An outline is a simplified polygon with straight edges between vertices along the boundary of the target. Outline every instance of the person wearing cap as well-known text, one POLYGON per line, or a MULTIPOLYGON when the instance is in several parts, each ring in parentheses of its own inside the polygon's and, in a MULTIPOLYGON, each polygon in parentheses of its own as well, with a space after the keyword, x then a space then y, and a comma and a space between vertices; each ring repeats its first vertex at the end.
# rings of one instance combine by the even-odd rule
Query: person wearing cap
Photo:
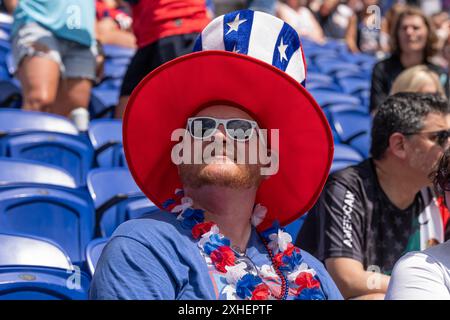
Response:
POLYGON ((388 98, 380 107, 373 120, 371 136, 371 157, 358 164, 333 173, 328 180, 319 200, 309 213, 297 239, 297 245, 310 252, 324 263, 345 298, 350 299, 383 299, 387 289, 391 273, 395 263, 404 254, 411 251, 423 250, 431 246, 444 242, 448 212, 430 188, 431 184, 429 176, 445 150, 449 147, 450 127, 450 118, 448 100, 438 94, 408 92, 396 94, 388 98))
MULTIPOLYGON (((402 257, 396 264, 393 271, 386 296, 386 300, 450 300, 450 239, 444 243, 419 252, 411 252, 402 257)), ((432 175, 435 189, 445 200, 447 207, 450 203, 450 148, 444 154, 439 163, 438 167, 432 175)))
POLYGON ((266 13, 243 10, 218 17, 205 28, 195 45, 196 52, 171 61, 149 74, 134 90, 126 109, 123 128, 125 153, 130 170, 138 186, 162 211, 125 222, 114 233, 100 257, 90 290, 90 299, 244 299, 248 300, 283 299, 342 299, 341 295, 322 264, 309 254, 293 245, 291 236, 280 227, 297 219, 314 204, 326 180, 332 159, 333 143, 331 132, 323 113, 313 98, 304 88, 306 68, 299 38, 295 30, 279 19, 266 13), (261 152, 253 161, 254 145, 261 152))

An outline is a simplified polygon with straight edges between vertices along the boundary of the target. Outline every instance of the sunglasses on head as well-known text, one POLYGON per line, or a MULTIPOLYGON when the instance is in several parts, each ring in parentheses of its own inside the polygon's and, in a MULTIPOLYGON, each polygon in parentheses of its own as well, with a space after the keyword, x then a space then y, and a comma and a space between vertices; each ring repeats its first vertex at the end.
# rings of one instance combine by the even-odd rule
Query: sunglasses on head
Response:
POLYGON ((434 142, 441 147, 444 148, 448 146, 450 135, 450 130, 441 130, 437 131, 427 131, 408 133, 404 133, 404 135, 414 135, 427 134, 430 140, 434 142))
POLYGON ((250 120, 237 118, 229 119, 220 119, 209 117, 192 117, 188 119, 187 124, 188 130, 191 136, 196 139, 208 139, 214 135, 220 124, 224 126, 226 134, 229 138, 236 141, 243 142, 250 140, 257 126, 257 122, 250 120))

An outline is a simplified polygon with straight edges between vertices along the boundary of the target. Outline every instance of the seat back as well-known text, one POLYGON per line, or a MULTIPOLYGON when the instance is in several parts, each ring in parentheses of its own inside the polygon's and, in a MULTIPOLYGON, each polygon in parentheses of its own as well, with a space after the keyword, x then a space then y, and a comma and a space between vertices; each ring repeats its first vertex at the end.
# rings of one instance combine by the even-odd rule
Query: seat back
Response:
POLYGON ((88 298, 89 283, 89 278, 85 273, 78 271, 71 271, 53 268, 30 266, 24 266, 20 267, 0 267, 0 300, 85 300, 88 298))
POLYGON ((56 132, 71 135, 78 135, 78 131, 74 125, 67 118, 60 116, 48 113, 30 111, 26 111, 18 109, 0 109, 0 133, 5 134, 34 131, 47 132, 56 132))
POLYGON ((121 149, 123 148, 122 143, 122 123, 120 120, 110 119, 99 119, 91 121, 88 132, 89 138, 95 150, 95 159, 99 167, 110 167, 121 166, 121 149))
POLYGON ((109 239, 105 238, 99 238, 91 241, 86 248, 86 257, 89 271, 92 277, 94 275, 95 269, 98 261, 104 248, 106 245, 109 239))
POLYGON ((96 224, 98 227, 97 236, 109 237, 118 225, 126 220, 126 204, 131 201, 145 198, 145 197, 134 181, 128 169, 124 168, 98 168, 90 171, 87 178, 87 186, 94 203, 96 210, 96 224))
POLYGON ((76 188, 76 183, 74 179, 67 171, 52 165, 46 165, 33 161, 8 158, 0 158, 0 188, 16 185, 33 185, 37 184, 42 185, 48 185, 59 186, 67 188, 76 188))
POLYGON ((19 187, 12 189, 0 190, 0 233, 16 233, 36 236, 50 239, 62 247, 74 263, 78 263, 84 260, 84 248, 93 237, 94 227, 94 208, 88 195, 76 190, 47 187, 19 187))
POLYGON ((56 268, 68 270, 74 269, 70 260, 70 259, 60 246, 46 239, 24 235, 0 234, 0 266, 38 266, 56 268))
POLYGON ((32 160, 54 165, 67 170, 75 179, 78 185, 84 185, 86 176, 93 163, 94 151, 89 141, 80 137, 71 135, 47 132, 31 132, 29 133, 8 135, 2 139, 4 150, 3 156, 15 158, 32 160))

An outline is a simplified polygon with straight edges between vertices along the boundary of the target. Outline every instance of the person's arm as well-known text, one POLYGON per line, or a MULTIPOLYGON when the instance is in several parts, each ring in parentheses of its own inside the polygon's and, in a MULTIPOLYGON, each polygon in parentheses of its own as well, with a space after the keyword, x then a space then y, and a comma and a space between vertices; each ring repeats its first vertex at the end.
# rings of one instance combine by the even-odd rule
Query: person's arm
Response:
POLYGON ((449 289, 445 284, 443 273, 437 261, 430 256, 421 252, 414 252, 406 255, 397 262, 394 268, 386 297, 387 300, 429 300, 450 299, 449 289))
MULTIPOLYGON (((387 279, 380 274, 365 271, 363 266, 365 241, 365 209, 362 203, 360 192, 349 181, 345 181, 341 175, 329 180, 312 212, 310 211, 308 218, 301 230, 296 244, 301 248, 309 249, 316 257, 325 262, 326 268, 344 297, 345 298, 354 298, 376 293, 384 293, 387 288, 387 279), (367 286, 368 277, 381 275, 381 290, 371 290, 372 284, 367 286), (311 245, 315 242, 314 247, 311 245)), ((369 280, 377 280, 380 278, 374 277, 369 280)), ((378 283, 374 282, 373 286, 378 286, 378 283)))
POLYGON ((326 259, 325 264, 327 269, 339 288, 343 296, 347 299, 360 299, 364 300, 383 299, 389 283, 389 277, 380 273, 369 272, 365 270, 361 262, 354 259, 341 257, 343 258, 332 258, 326 259))
POLYGON ((134 239, 123 236, 119 236, 111 239, 104 249, 96 267, 96 270, 90 288, 90 299, 95 300, 172 300, 176 298, 175 285, 173 276, 169 271, 169 267, 163 264, 164 259, 160 257, 161 253, 156 250, 152 250, 134 239))
POLYGON ((357 18, 356 14, 353 14, 349 22, 346 33, 345 38, 348 47, 352 53, 358 53, 359 51, 357 44, 357 27, 358 29, 357 22, 357 18))
POLYGON ((13 12, 15 9, 19 0, 3 0, 3 2, 5 6, 9 13, 13 13, 13 12))

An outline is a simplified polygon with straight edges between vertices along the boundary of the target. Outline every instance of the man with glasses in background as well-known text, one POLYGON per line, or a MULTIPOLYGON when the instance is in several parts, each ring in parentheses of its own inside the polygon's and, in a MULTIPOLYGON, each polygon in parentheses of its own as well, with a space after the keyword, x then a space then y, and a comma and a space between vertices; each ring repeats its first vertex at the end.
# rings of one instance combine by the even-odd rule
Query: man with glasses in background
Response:
POLYGON ((323 261, 345 298, 376 299, 384 298, 395 262, 404 254, 411 251, 423 250, 433 245, 444 242, 444 233, 448 212, 440 199, 435 196, 429 187, 431 183, 429 176, 449 144, 450 119, 448 101, 437 94, 399 93, 388 98, 381 106, 373 121, 372 132, 371 157, 359 164, 337 172, 330 176, 319 200, 311 211, 300 232, 296 245, 310 252, 323 261))

